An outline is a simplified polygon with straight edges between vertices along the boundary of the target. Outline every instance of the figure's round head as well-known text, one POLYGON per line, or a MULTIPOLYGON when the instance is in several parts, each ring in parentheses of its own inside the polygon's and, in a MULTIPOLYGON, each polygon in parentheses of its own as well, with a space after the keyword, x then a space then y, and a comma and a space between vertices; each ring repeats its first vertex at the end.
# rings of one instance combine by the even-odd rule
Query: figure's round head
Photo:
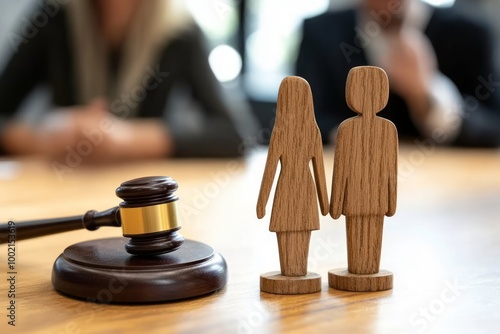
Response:
POLYGON ((389 84, 387 75, 383 69, 373 66, 361 66, 352 68, 349 72, 346 84, 346 102, 350 109, 359 114, 372 114, 374 115, 382 110, 387 105, 389 92, 389 84))

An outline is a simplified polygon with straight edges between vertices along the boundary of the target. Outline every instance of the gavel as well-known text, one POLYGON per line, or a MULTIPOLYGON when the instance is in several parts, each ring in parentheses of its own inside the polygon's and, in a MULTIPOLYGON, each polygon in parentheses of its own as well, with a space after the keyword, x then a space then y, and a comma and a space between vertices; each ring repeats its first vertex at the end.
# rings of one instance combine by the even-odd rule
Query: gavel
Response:
MULTIPOLYGON (((96 230, 103 226, 122 227, 123 236, 130 238, 124 249, 129 253, 135 255, 157 255, 174 251, 180 247, 184 241, 183 236, 177 232, 181 227, 177 213, 176 203, 179 199, 174 193, 178 188, 177 182, 170 177, 162 176, 153 176, 133 179, 122 183, 116 190, 116 195, 124 201, 117 206, 101 212, 91 210, 80 216, 38 220, 15 223, 15 230, 16 240, 26 239, 85 228, 91 231, 96 230)), ((0 227, 0 243, 7 243, 8 233, 13 227, 3 223, 0 227)))

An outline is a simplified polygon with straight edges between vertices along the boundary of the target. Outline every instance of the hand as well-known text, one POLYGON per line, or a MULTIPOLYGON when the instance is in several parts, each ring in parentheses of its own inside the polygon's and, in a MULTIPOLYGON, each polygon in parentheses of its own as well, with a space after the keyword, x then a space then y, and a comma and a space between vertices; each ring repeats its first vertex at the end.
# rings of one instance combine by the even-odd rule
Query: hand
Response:
POLYGON ((260 219, 264 217, 266 212, 265 211, 265 205, 262 205, 262 203, 260 203, 260 200, 257 205, 257 218, 260 219))
POLYGON ((38 153, 52 158, 56 158, 67 154, 69 150, 89 150, 92 149, 81 142, 85 139, 85 134, 92 132, 102 119, 106 117, 106 102, 102 99, 97 99, 87 105, 59 109, 48 114, 42 121, 40 125, 35 131, 35 135, 39 144, 37 149, 38 153))
POLYGON ((341 209, 335 205, 333 204, 333 200, 332 198, 332 203, 330 207, 330 216, 334 219, 338 219, 341 215, 341 209))
POLYGON ((93 163, 120 161, 147 158, 164 157, 172 153, 173 149, 172 141, 163 123, 157 119, 123 120, 107 112, 105 104, 101 101, 95 101, 87 108, 83 110, 76 110, 71 112, 72 124, 69 128, 76 129, 77 136, 77 140, 73 142, 73 149, 78 150, 79 146, 85 145, 89 147, 90 154, 85 154, 84 162, 93 163))
POLYGON ((98 119, 105 112, 104 103, 101 99, 96 101, 86 106, 81 106, 56 110, 49 113, 35 127, 21 122, 12 122, 7 124, 0 138, 3 146, 8 153, 13 154, 22 154, 39 155, 47 157, 55 157, 63 155, 67 147, 75 146, 81 135, 80 131, 82 126, 87 126, 93 123, 92 119, 98 119))
POLYGON ((172 154, 174 149, 172 140, 162 120, 153 119, 122 120, 108 114, 109 121, 113 124, 111 129, 107 132, 102 144, 96 148, 96 158, 103 161, 108 160, 118 161, 151 158, 159 158, 168 156, 172 154))
POLYGON ((437 73, 437 63, 435 53, 428 39, 419 31, 407 28, 402 28, 401 30, 391 31, 388 35, 388 51, 382 61, 382 66, 386 71, 390 81, 391 89, 405 99, 408 104, 414 120, 418 122, 424 122, 431 108, 429 96, 427 88, 430 82, 437 73))
POLYGON ((11 124, 2 135, 1 139, 7 151, 14 154, 37 154, 64 162, 68 154, 78 155, 77 163, 92 163, 169 156, 173 151, 173 143, 163 123, 155 119, 137 120, 122 120, 107 112, 107 106, 104 100, 98 99, 88 105, 55 111, 46 116, 38 127, 34 129, 22 124, 11 124))

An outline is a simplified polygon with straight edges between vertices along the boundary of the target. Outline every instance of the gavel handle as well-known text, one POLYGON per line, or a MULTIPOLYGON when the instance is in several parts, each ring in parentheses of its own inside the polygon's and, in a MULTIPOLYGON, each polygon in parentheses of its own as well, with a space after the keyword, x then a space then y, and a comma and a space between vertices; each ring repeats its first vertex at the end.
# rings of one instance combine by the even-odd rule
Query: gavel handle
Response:
POLYGON ((19 240, 32 238, 69 231, 80 229, 84 228, 91 231, 96 230, 102 226, 109 226, 120 227, 121 223, 119 207, 113 207, 113 208, 100 212, 93 210, 87 212, 83 215, 61 218, 37 220, 18 222, 11 226, 7 224, 0 225, 0 244, 7 242, 12 231, 15 231, 15 241, 19 240))

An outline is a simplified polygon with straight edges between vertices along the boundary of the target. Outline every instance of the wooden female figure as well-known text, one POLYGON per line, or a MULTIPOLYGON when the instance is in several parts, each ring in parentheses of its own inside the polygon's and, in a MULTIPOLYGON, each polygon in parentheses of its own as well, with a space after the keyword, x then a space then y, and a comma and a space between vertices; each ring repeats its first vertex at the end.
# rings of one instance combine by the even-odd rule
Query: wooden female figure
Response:
POLYGON ((299 77, 287 77, 282 81, 279 91, 276 119, 270 142, 268 155, 257 204, 257 215, 259 219, 263 217, 279 161, 281 165, 281 169, 277 184, 270 221, 270 231, 277 233, 281 272, 272 272, 261 276, 261 290, 272 293, 287 294, 307 293, 319 291, 321 287, 321 279, 319 275, 307 272, 307 262, 311 230, 319 230, 318 199, 323 216, 328 213, 328 200, 325 177, 321 136, 315 120, 311 89, 307 81, 299 77), (312 177, 309 165, 312 160, 314 175, 314 182, 312 177))

